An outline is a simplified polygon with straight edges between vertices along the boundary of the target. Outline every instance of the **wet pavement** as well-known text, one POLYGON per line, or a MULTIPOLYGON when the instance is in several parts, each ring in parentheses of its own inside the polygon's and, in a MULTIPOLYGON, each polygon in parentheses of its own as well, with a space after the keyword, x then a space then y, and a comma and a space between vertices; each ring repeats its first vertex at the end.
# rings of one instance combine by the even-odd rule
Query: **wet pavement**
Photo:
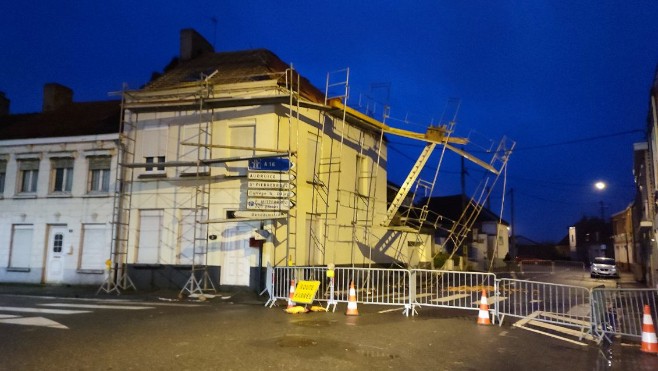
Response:
POLYGON ((641 353, 638 342, 631 339, 616 339, 610 344, 583 346, 513 327, 508 319, 502 326, 481 326, 476 324, 477 311, 436 308, 419 308, 419 316, 404 317, 400 308, 359 304, 359 317, 344 316, 345 304, 339 305, 336 312, 291 315, 283 312, 283 302, 271 309, 263 306, 267 298, 248 291, 223 292, 205 300, 192 297, 179 298, 176 291, 127 291, 119 295, 96 294, 98 287, 0 285, 1 305, 40 305, 56 301, 65 305, 82 302, 121 305, 123 300, 134 305, 144 305, 154 309, 134 312, 102 310, 75 316, 56 316, 52 318, 67 326, 67 331, 0 324, 0 369, 196 369, 285 369, 350 370, 354 369, 457 370, 658 370, 658 356, 641 353), (34 357, 35 349, 42 349, 39 358, 34 357))

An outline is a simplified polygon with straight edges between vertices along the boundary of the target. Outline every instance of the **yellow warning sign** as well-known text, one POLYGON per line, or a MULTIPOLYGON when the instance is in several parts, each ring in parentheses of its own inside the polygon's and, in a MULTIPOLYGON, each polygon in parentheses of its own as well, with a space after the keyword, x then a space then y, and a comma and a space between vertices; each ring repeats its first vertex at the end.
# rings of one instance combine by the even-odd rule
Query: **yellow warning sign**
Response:
POLYGON ((313 301, 320 284, 320 281, 299 281, 295 289, 292 300, 293 302, 307 304, 311 304, 313 301))

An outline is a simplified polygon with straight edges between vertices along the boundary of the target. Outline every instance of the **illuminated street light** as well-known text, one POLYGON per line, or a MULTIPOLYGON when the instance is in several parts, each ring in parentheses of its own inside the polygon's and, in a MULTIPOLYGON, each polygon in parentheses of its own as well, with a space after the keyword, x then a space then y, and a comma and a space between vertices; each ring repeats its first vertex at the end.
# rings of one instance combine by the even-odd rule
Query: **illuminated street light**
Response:
MULTIPOLYGON (((601 181, 597 181, 594 185, 595 188, 599 191, 603 191, 606 187, 607 186, 605 182, 601 181)), ((605 205, 604 207, 604 203, 601 199, 600 203, 601 213, 601 218, 604 222, 605 220, 605 215, 604 211, 605 205)))

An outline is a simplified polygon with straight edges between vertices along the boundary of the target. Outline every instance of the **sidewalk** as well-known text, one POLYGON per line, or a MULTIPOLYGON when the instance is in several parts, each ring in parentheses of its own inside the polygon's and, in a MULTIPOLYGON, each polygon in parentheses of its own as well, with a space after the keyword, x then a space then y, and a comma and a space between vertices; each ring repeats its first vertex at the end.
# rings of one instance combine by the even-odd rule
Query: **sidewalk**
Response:
MULTIPOLYGON (((118 298, 133 300, 162 301, 185 301, 189 300, 200 301, 196 295, 189 299, 186 294, 181 296, 180 290, 167 289, 153 290, 123 290, 119 295, 115 292, 110 294, 103 292, 98 293, 99 286, 55 285, 36 285, 3 283, 0 286, 0 295, 14 295, 71 298, 99 299, 118 298)), ((206 292, 207 300, 213 302, 222 302, 264 305, 267 299, 266 296, 260 296, 256 293, 249 290, 237 290, 233 291, 228 291, 206 292)))

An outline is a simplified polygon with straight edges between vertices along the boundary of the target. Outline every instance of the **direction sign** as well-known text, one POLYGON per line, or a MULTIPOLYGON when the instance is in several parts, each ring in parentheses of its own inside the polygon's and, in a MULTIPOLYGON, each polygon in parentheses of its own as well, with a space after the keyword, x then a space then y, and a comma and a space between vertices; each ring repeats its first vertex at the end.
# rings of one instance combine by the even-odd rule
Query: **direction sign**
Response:
POLYGON ((252 159, 248 161, 248 170, 267 171, 277 171, 281 172, 290 170, 293 166, 293 163, 287 158, 275 158, 257 159, 252 159))
POLYGON ((291 191, 287 190, 281 190, 259 189, 249 189, 246 194, 250 197, 257 197, 280 198, 288 198, 292 195, 291 191))
POLYGON ((261 180, 282 181, 289 181, 291 178, 290 174, 286 173, 268 172, 248 172, 248 179, 253 180, 261 180))
POLYGON ((292 205, 291 201, 287 199, 275 199, 263 198, 248 198, 247 203, 247 209, 252 210, 289 210, 292 205))
POLYGON ((233 212, 233 216, 239 218, 270 218, 275 219, 282 218, 286 217, 286 214, 282 212, 272 211, 267 211, 245 210, 237 210, 233 212))
POLYGON ((286 182, 259 181, 248 181, 248 188, 251 189, 282 189, 287 190, 291 188, 290 183, 286 182))

